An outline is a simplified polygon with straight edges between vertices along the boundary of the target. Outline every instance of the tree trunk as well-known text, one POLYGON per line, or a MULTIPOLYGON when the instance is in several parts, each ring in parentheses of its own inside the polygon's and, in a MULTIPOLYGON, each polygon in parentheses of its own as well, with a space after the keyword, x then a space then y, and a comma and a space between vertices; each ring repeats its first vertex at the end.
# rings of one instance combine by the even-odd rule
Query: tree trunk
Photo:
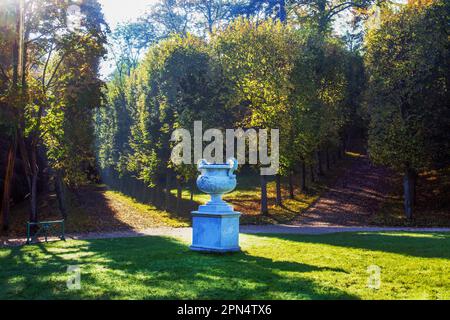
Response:
POLYGON ((176 211, 179 215, 181 211, 182 193, 182 185, 180 179, 177 178, 176 180, 177 188, 177 194, 176 207, 176 211))
POLYGON ((281 206, 282 204, 281 187, 281 176, 278 174, 276 174, 276 205, 281 206))
POLYGON ((169 210, 170 196, 170 188, 171 184, 170 183, 171 175, 169 171, 168 170, 166 174, 165 189, 165 195, 164 208, 167 212, 169 210))
POLYGON ((310 166, 310 174, 311 182, 315 182, 316 179, 315 178, 314 166, 312 163, 310 166))
POLYGON ((31 190, 30 205, 30 222, 37 222, 37 185, 38 175, 37 170, 32 176, 31 180, 32 180, 31 184, 32 186, 31 190))
POLYGON ((416 182, 416 175, 415 171, 409 168, 408 167, 405 172, 403 179, 404 199, 404 208, 407 219, 412 219, 413 217, 414 205, 414 197, 416 182))
POLYGON ((18 147, 22 161, 24 171, 27 182, 28 188, 31 195, 31 178, 30 180, 31 175, 31 171, 29 159, 28 154, 25 143, 25 141, 20 131, 22 129, 18 129, 18 147))
POLYGON ((318 165, 317 163, 318 171, 318 175, 321 176, 324 174, 322 166, 322 154, 320 150, 317 151, 318 165))
POLYGON ((267 188, 267 184, 266 179, 264 175, 260 175, 261 193, 261 205, 260 212, 263 216, 264 215, 268 214, 267 188))
POLYGON ((299 182, 300 191, 303 192, 306 190, 306 167, 304 162, 302 160, 300 168, 300 184, 299 182))
POLYGON ((10 204, 11 190, 11 186, 14 173, 14 169, 16 157, 17 139, 16 133, 14 133, 12 140, 8 149, 7 162, 4 184, 2 202, 1 210, 2 214, 2 222, 4 230, 8 230, 9 226, 10 204))
MULTIPOLYGON (((17 139, 17 131, 15 128, 12 138, 9 148, 8 147, 7 163, 4 181, 4 186, 1 207, 3 229, 6 230, 9 228, 10 202, 12 180, 14 173, 14 169, 16 157, 17 139)), ((18 91, 19 63, 19 49, 21 37, 20 13, 20 2, 16 2, 15 10, 16 10, 16 36, 12 45, 12 83, 13 93, 17 95, 18 91)))
POLYGON ((54 180, 55 186, 55 190, 57 197, 59 208, 62 216, 65 220, 67 217, 67 210, 66 205, 65 190, 64 183, 62 178, 62 174, 60 170, 57 170, 55 176, 55 182, 54 180))
POLYGON ((342 150, 342 156, 344 157, 349 145, 350 135, 351 134, 347 133, 344 138, 342 142, 342 147, 341 152, 342 150))
POLYGON ((151 187, 150 190, 150 202, 154 205, 156 206, 157 192, 157 191, 156 187, 151 187))
MULTIPOLYGON (((37 186, 39 170, 37 155, 38 133, 34 132, 33 138, 31 144, 30 166, 31 170, 31 186, 30 209, 30 222, 38 222, 37 201, 37 186)), ((43 109, 40 107, 39 113, 41 113, 43 109)))
POLYGON ((330 159, 329 150, 327 147, 325 151, 326 153, 326 170, 329 171, 330 169, 330 159))
POLYGON ((163 207, 164 205, 162 199, 163 191, 163 187, 160 185, 163 183, 158 181, 157 185, 155 187, 155 205, 159 208, 164 209, 163 207))
POLYGON ((190 184, 190 201, 193 201, 194 194, 195 182, 193 179, 190 184))
POLYGON ((292 170, 289 174, 289 178, 288 176, 289 182, 289 195, 290 199, 294 199, 294 188, 293 177, 293 173, 292 170))

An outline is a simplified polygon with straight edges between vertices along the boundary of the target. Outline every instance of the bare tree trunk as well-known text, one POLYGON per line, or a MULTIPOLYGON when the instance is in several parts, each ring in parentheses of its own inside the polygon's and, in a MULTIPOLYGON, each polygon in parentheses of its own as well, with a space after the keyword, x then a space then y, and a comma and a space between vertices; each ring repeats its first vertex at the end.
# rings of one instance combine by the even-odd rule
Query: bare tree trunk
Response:
POLYGON ((330 161, 329 148, 327 147, 325 151, 326 153, 326 168, 328 172, 330 169, 330 161))
POLYGON ((179 215, 181 213, 181 209, 182 195, 182 185, 180 179, 177 178, 176 180, 177 188, 177 196, 176 207, 176 211, 179 215))
MULTIPOLYGON (((11 185, 14 173, 14 169, 16 157, 17 141, 17 129, 14 129, 11 142, 8 148, 7 163, 5 175, 1 209, 3 229, 6 230, 9 228, 10 202, 11 192, 11 185)), ((19 63, 19 59, 21 40, 21 6, 20 2, 16 2, 15 11, 16 9, 16 35, 12 47, 12 86, 14 95, 18 93, 19 63)))
POLYGON ((64 183, 62 178, 62 174, 60 170, 56 170, 54 184, 55 182, 55 190, 57 197, 59 208, 62 216, 65 220, 67 217, 66 199, 65 196, 65 188, 64 183))
POLYGON ((31 186, 30 209, 30 221, 33 222, 37 222, 38 218, 37 207, 37 184, 39 169, 37 163, 37 152, 35 143, 32 143, 31 154, 31 159, 30 163, 31 171, 31 186))
POLYGON ((302 161, 300 167, 300 173, 299 171, 300 177, 300 184, 299 182, 300 191, 303 192, 306 190, 306 167, 304 161, 302 161))
POLYGON ((1 208, 3 229, 8 231, 9 226, 10 204, 11 190, 11 186, 14 173, 14 169, 16 157, 17 140, 17 136, 15 132, 10 143, 8 150, 6 172, 4 182, 2 202, 1 208))
POLYGON ((276 205, 281 206, 282 204, 281 186, 281 176, 278 174, 276 174, 276 205))
POLYGON ((404 175, 403 179, 404 199, 404 208, 407 219, 411 219, 413 218, 414 206, 415 188, 416 184, 416 173, 413 169, 409 168, 407 168, 404 175))
POLYGON ((191 180, 190 187, 190 201, 193 201, 194 193, 195 184, 195 180, 191 180))
POLYGON ((156 186, 155 187, 155 205, 159 208, 163 209, 164 204, 162 200, 162 196, 164 192, 163 193, 163 188, 159 182, 158 182, 156 186))
POLYGON ((289 173, 288 180, 289 178, 289 193, 290 199, 294 199, 294 191, 293 174, 291 170, 289 173))
POLYGON ((37 222, 37 178, 38 180, 37 173, 32 175, 32 185, 30 201, 31 208, 30 209, 30 221, 33 222, 37 222))
POLYGON ((322 154, 320 150, 318 150, 317 152, 318 164, 317 162, 318 171, 318 175, 321 176, 325 173, 323 172, 322 159, 322 154))
POLYGON ((26 179, 30 194, 31 192, 31 181, 30 177, 31 175, 31 171, 28 154, 25 143, 25 141, 20 131, 22 129, 18 129, 18 146, 21 158, 22 158, 22 162, 25 175, 26 179))
POLYGON ((164 208, 167 212, 169 209, 170 197, 171 175, 169 170, 168 169, 166 173, 165 190, 165 195, 164 208))
POLYGON ((268 214, 268 210, 267 191, 267 183, 266 179, 264 175, 260 175, 261 193, 261 204, 260 213, 264 215, 268 214))
POLYGON ((316 180, 314 169, 314 165, 312 163, 310 166, 310 172, 311 182, 315 182, 316 180))
POLYGON ((154 205, 156 205, 156 189, 155 187, 151 187, 150 190, 150 202, 154 205))

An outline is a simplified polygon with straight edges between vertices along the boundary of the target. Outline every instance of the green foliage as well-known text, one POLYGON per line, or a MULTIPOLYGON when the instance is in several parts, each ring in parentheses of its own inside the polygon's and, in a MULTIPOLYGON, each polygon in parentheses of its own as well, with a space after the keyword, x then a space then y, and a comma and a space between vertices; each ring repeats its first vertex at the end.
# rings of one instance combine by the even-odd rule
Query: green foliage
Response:
MULTIPOLYGON (((172 132, 175 128, 185 128, 192 131, 194 121, 203 120, 203 128, 223 126, 226 99, 222 98, 227 90, 220 85, 221 78, 218 69, 209 55, 204 40, 191 36, 184 37, 174 36, 152 47, 138 68, 124 79, 114 78, 108 86, 108 103, 105 110, 112 111, 99 111, 97 125, 98 129, 100 163, 103 169, 112 166, 121 174, 131 173, 151 186, 155 186, 161 177, 173 164, 169 161, 172 143, 170 140, 172 132)), ((195 172, 192 166, 174 168, 185 181, 191 178, 195 172)))
POLYGON ((398 12, 386 12, 380 26, 371 30, 367 39, 367 49, 366 62, 369 74, 368 96, 370 117, 369 147, 372 159, 401 171, 411 169, 418 171, 443 166, 449 163, 450 138, 449 134, 450 110, 448 103, 450 99, 448 87, 450 71, 450 57, 448 37, 449 31, 448 23, 450 16, 450 7, 448 1, 438 1, 422 4, 410 4, 398 12))
MULTIPOLYGON (((293 98, 295 102, 294 118, 296 125, 294 131, 294 144, 299 151, 301 159, 312 163, 314 151, 322 148, 335 147, 341 143, 342 133, 353 121, 355 114, 350 107, 351 98, 350 94, 353 83, 351 79, 352 55, 345 50, 343 43, 330 37, 324 37, 314 28, 304 30, 299 34, 300 42, 296 56, 295 69, 292 78, 295 92, 293 98)), ((353 108, 358 108, 354 104, 353 108)))
POLYGON ((338 146, 345 127, 352 124, 358 102, 350 94, 356 95, 351 87, 357 81, 351 78, 358 72, 349 70, 356 58, 345 50, 343 43, 322 34, 311 26, 296 30, 281 23, 268 20, 258 24, 240 18, 224 30, 214 32, 208 42, 192 36, 173 36, 152 46, 143 61, 128 77, 116 73, 108 85, 108 102, 106 107, 97 113, 97 132, 100 164, 102 169, 113 168, 121 174, 132 174, 152 186, 156 186, 169 167, 177 173, 179 178, 186 181, 195 176, 195 166, 175 166, 169 160, 171 148, 170 135, 175 128, 184 128, 190 130, 193 136, 193 121, 202 120, 204 130, 212 127, 221 129, 242 127, 247 128, 280 128, 280 151, 281 173, 286 174, 301 161, 314 162, 314 153, 318 148, 338 146))
POLYGON ((47 156, 52 168, 63 172, 66 183, 72 186, 87 183, 91 177, 87 172, 95 167, 94 142, 93 110, 102 104, 102 91, 103 82, 97 77, 99 60, 106 52, 104 47, 106 40, 103 28, 104 21, 97 1, 84 1, 81 10, 85 17, 83 24, 84 31, 67 34, 64 41, 69 47, 63 47, 58 56, 53 58, 55 61, 50 60, 50 66, 61 60, 59 68, 54 70, 58 80, 46 96, 44 101, 47 105, 48 110, 42 120, 44 129, 43 138, 47 151, 47 156))

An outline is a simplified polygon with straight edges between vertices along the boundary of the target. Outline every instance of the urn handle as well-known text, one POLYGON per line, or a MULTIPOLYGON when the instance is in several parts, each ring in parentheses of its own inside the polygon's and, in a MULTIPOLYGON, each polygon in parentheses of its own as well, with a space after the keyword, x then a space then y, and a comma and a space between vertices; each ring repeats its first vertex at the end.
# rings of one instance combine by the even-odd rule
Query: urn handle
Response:
POLYGON ((230 168, 228 172, 228 176, 231 178, 235 178, 236 177, 233 173, 238 167, 238 163, 237 159, 236 159, 232 157, 227 160, 227 162, 230 166, 230 168))
POLYGON ((200 168, 201 170, 203 166, 208 164, 208 162, 204 159, 200 159, 197 163, 197 168, 199 172, 200 170, 200 168))

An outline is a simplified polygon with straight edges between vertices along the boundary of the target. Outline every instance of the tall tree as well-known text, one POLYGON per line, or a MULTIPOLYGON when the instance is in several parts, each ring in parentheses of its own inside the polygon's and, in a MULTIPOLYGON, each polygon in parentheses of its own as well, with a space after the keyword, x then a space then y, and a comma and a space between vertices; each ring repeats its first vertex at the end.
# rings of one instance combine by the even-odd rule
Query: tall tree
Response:
MULTIPOLYGON (((78 9, 81 16, 73 17, 70 3, 54 1, 21 1, 15 0, 11 3, 20 4, 23 13, 20 25, 21 32, 18 36, 20 53, 14 54, 12 71, 12 83, 20 83, 20 103, 15 103, 14 117, 17 121, 17 133, 18 145, 29 183, 30 191, 30 221, 37 221, 37 203, 38 181, 45 165, 40 159, 42 152, 38 152, 54 136, 60 133, 51 130, 58 127, 57 123, 58 117, 53 117, 52 107, 56 104, 63 104, 62 93, 66 92, 68 97, 75 99, 70 85, 71 71, 83 73, 86 69, 82 62, 71 70, 67 68, 70 60, 81 59, 92 65, 98 64, 97 60, 86 57, 88 51, 102 46, 101 42, 104 37, 97 29, 95 19, 99 18, 100 7, 96 0, 87 0, 78 2, 78 9), (72 23, 71 18, 75 18, 77 23, 72 23)), ((72 79, 72 84, 88 81, 88 87, 95 91, 96 86, 86 78, 72 79)))
POLYGON ((393 168, 404 175, 404 205, 407 218, 412 218, 413 214, 416 180, 418 172, 449 165, 450 118, 449 97, 450 69, 450 56, 448 36, 449 32, 450 6, 448 1, 438 0, 434 1, 412 1, 398 12, 386 10, 382 16, 380 25, 370 30, 367 40, 367 51, 366 62, 369 74, 368 99, 370 117, 369 140, 369 149, 371 157, 377 162, 393 168))

